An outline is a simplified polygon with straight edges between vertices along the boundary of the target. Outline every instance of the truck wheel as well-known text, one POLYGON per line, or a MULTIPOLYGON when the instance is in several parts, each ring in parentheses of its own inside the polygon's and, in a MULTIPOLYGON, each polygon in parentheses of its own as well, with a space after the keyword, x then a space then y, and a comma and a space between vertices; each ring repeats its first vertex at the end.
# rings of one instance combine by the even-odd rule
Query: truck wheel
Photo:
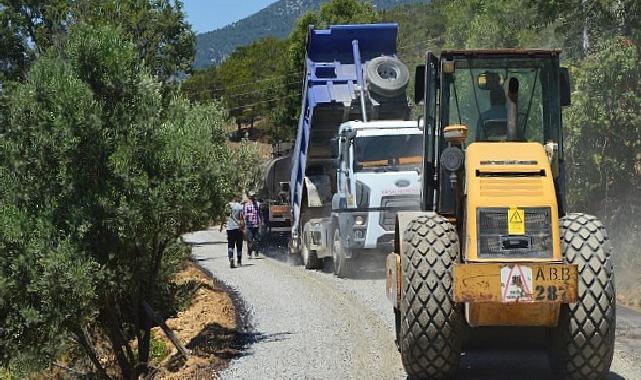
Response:
POLYGON ((340 238, 339 230, 335 229, 333 237, 333 244, 332 249, 334 274, 339 278, 346 278, 350 276, 351 272, 351 259, 346 257, 345 253, 345 249, 342 245, 340 238))
POLYGON ((369 90, 381 96, 390 97, 398 96, 404 94, 409 81, 409 72, 407 66, 398 59, 390 56, 381 56, 373 59, 366 65, 366 74, 369 90))
POLYGON ((315 251, 309 250, 305 243, 304 234, 304 229, 305 225, 309 220, 313 218, 312 214, 313 210, 309 210, 306 204, 306 195, 303 199, 303 204, 302 208, 300 212, 299 233, 300 240, 299 244, 299 248, 300 258, 305 269, 318 269, 322 268, 322 262, 319 260, 315 251))
POLYGON ((459 243, 455 227, 438 214, 420 215, 411 222, 401 236, 404 246, 401 256, 401 277, 400 330, 399 342, 402 361, 410 378, 431 379, 450 378, 456 371, 462 346, 463 317, 461 304, 455 303, 453 299, 453 268, 455 263, 459 262, 459 243))
POLYGON ((320 269, 322 266, 322 262, 318 258, 316 252, 317 251, 309 250, 305 244, 303 243, 300 248, 301 256, 305 269, 320 269))
POLYGON ((561 305, 558 327, 553 330, 550 357, 551 367, 565 379, 603 379, 609 371, 613 356, 615 332, 615 292, 613 266, 611 254, 611 246, 604 227, 594 216, 583 214, 569 214, 561 219, 561 230, 562 248, 565 262, 578 265, 579 277, 578 292, 579 302, 561 305))

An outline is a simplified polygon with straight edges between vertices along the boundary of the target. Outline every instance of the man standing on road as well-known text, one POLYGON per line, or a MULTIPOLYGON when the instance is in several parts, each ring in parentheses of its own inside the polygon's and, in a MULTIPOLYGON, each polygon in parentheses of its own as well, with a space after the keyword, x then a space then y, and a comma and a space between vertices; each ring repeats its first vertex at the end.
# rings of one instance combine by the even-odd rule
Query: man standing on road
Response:
POLYGON ((234 262, 234 247, 236 247, 237 262, 238 266, 242 266, 242 257, 243 235, 244 224, 243 207, 238 201, 238 197, 234 197, 228 205, 229 209, 229 215, 226 224, 228 247, 228 256, 230 264, 230 268, 235 268, 236 266, 234 262))
POLYGON ((248 195, 249 200, 244 204, 243 211, 247 233, 248 251, 248 257, 251 258, 253 253, 258 257, 258 248, 259 228, 261 223, 260 206, 259 202, 256 200, 255 193, 250 191, 248 195))

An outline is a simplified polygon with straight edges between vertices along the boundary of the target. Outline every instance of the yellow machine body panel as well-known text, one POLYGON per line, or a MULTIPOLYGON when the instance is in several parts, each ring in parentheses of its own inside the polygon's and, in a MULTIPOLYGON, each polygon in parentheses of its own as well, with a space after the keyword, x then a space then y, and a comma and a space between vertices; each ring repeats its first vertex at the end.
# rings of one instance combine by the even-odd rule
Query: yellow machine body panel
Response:
POLYGON ((578 297, 578 271, 576 265, 556 263, 469 263, 467 264, 456 264, 454 268, 454 301, 466 303, 466 318, 470 326, 534 326, 553 327, 557 325, 560 303, 576 302, 578 297))
POLYGON ((471 327, 503 327, 507 326, 512 327, 556 327, 558 324, 558 319, 560 307, 560 303, 554 303, 546 302, 544 303, 533 303, 529 304, 519 303, 470 303, 467 307, 467 321, 471 327))
POLYGON ((465 150, 466 186, 465 227, 463 264, 456 265, 454 273, 454 294, 456 302, 466 302, 466 318, 470 326, 557 326, 560 303, 575 302, 577 295, 578 278, 575 266, 563 264, 560 240, 558 207, 551 166, 543 146, 539 143, 508 142, 492 143, 471 143, 465 150))
POLYGON ((454 299, 458 302, 492 302, 515 303, 558 302, 564 303, 575 302, 578 294, 577 285, 578 273, 576 265, 555 263, 514 263, 510 264, 488 263, 472 263, 468 264, 456 264, 454 268, 454 299))
MULTIPOLYGON (((469 145, 465 151, 466 180, 465 185, 466 202, 465 235, 464 242, 465 252, 464 261, 469 262, 562 262, 559 232, 557 199, 550 164, 543 146, 538 143, 506 142, 495 143, 477 142, 469 145), (502 244, 527 244, 528 234, 527 228, 537 224, 530 214, 530 210, 542 210, 550 229, 550 235, 546 241, 551 248, 550 254, 525 257, 511 254, 482 255, 479 251, 479 239, 478 220, 483 210, 491 210, 494 218, 505 219, 496 223, 507 223, 507 233, 502 244)), ((542 217, 536 214, 535 218, 542 217)))

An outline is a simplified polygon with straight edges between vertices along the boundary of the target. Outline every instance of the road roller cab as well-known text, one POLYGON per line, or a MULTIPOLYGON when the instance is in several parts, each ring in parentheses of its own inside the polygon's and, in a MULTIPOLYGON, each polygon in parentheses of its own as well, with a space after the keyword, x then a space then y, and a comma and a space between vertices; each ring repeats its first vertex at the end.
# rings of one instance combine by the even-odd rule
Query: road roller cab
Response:
POLYGON ((394 307, 397 324, 397 340, 405 368, 411 378, 443 378, 454 374, 462 349, 462 336, 479 327, 540 327, 549 329, 550 364, 562 376, 568 378, 602 378, 608 371, 612 358, 614 334, 614 284, 609 242, 602 224, 591 215, 566 213, 563 201, 564 190, 562 108, 570 104, 569 73, 559 65, 560 50, 508 50, 442 51, 440 57, 428 52, 425 66, 418 67, 415 84, 416 100, 424 105, 424 155, 422 171, 421 212, 398 214, 394 252, 387 257, 387 294, 394 307))

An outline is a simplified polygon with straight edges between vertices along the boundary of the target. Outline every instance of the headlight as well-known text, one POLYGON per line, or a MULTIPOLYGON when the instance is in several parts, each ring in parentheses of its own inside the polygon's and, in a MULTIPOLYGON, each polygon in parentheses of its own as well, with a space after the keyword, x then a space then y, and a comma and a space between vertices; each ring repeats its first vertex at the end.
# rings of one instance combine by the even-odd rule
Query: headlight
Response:
POLYGON ((362 226, 365 222, 365 218, 363 216, 359 215, 355 217, 354 225, 355 224, 357 226, 362 226))

